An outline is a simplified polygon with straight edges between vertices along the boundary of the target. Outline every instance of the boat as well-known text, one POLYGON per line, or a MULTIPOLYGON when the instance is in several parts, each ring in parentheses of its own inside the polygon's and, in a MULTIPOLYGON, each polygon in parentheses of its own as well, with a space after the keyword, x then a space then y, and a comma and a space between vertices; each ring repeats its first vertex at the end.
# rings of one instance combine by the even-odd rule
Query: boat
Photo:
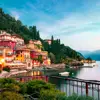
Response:
POLYGON ((59 75, 64 76, 69 76, 69 72, 63 72, 59 73, 59 75))

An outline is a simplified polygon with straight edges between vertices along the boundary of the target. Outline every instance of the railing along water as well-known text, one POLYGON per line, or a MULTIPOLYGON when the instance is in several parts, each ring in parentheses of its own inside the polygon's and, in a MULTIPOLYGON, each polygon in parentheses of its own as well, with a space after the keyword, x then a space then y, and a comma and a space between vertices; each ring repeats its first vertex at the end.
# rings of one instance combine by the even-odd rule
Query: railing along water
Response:
POLYGON ((66 93, 67 96, 69 96, 73 94, 74 93, 78 95, 78 96, 81 95, 81 96, 85 95, 90 96, 96 99, 96 100, 100 100, 100 81, 90 80, 86 80, 74 78, 65 77, 55 76, 49 76, 49 81, 54 84, 56 84, 57 88, 57 89, 61 90, 61 91, 66 93))

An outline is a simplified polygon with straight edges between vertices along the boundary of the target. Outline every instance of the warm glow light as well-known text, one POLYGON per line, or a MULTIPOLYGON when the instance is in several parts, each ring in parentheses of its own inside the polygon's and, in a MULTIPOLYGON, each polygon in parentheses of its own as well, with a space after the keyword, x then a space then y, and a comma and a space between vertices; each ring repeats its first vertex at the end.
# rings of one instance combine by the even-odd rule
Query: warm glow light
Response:
POLYGON ((3 62, 6 60, 2 59, 0 61, 1 63, 5 63, 3 62))

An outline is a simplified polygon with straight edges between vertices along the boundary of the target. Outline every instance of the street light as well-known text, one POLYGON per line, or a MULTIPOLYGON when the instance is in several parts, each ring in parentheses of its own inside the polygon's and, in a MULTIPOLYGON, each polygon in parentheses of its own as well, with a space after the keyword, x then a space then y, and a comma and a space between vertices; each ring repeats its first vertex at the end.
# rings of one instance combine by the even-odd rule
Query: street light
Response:
POLYGON ((0 62, 3 63, 6 61, 3 59, 1 59, 0 62))
POLYGON ((0 59, 0 60, 1 69, 0 67, 1 71, 4 66, 5 59, 4 61, 4 59, 0 59))

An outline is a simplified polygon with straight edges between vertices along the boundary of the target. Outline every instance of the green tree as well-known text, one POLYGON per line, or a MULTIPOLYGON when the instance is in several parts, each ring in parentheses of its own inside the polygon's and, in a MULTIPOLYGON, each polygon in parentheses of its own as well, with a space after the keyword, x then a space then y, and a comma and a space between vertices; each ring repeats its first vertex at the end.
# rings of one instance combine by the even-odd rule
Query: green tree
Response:
POLYGON ((37 32, 36 39, 39 40, 40 40, 40 35, 38 30, 37 32))
POLYGON ((0 93, 0 100, 24 100, 23 96, 20 94, 12 92, 6 91, 2 93, 0 93))
POLYGON ((91 57, 88 57, 86 60, 92 61, 91 57))
POLYGON ((42 55, 39 55, 38 57, 38 61, 41 63, 43 63, 42 55))
POLYGON ((67 100, 95 100, 91 97, 87 96, 79 96, 75 94, 73 94, 73 95, 68 97, 67 100))
POLYGON ((10 67, 7 66, 2 69, 5 71, 10 72, 10 67))
POLYGON ((49 55, 50 58, 52 63, 56 63, 55 62, 56 59, 54 54, 50 52, 49 55))
POLYGON ((35 40, 36 39, 37 41, 37 31, 36 26, 33 26, 32 29, 33 35, 35 40))
POLYGON ((17 82, 13 79, 7 78, 9 79, 6 78, 2 78, 4 79, 0 79, 0 87, 1 91, 7 90, 10 91, 19 92, 20 88, 18 82, 17 82))
MULTIPOLYGON (((49 90, 41 90, 40 93, 40 99, 38 100, 65 100, 64 97, 65 99, 65 93, 59 91, 55 89, 51 89, 49 90), (62 98, 63 98, 63 99, 62 99, 62 98)), ((66 98, 67 98, 67 97, 66 96, 66 98)))
POLYGON ((25 94, 27 93, 27 84, 25 83, 19 83, 19 87, 20 87, 19 93, 24 95, 25 94))
POLYGON ((51 89, 55 88, 55 86, 49 83, 43 82, 45 81, 37 80, 32 80, 34 81, 29 81, 27 84, 27 94, 33 94, 33 97, 39 97, 40 95, 40 91, 43 89, 51 89))

